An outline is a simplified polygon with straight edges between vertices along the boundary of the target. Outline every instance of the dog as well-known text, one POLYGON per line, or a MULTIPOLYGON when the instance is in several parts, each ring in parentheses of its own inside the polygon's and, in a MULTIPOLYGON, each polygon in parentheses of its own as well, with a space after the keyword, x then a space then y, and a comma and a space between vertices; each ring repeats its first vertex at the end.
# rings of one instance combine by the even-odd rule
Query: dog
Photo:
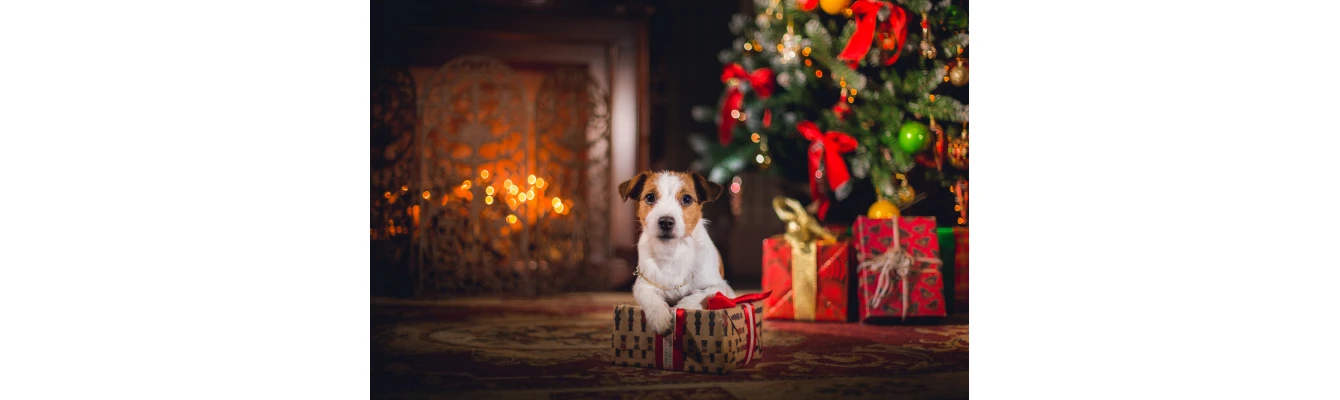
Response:
POLYGON ((734 292, 724 279, 724 269, 720 255, 706 231, 707 220, 702 219, 702 204, 716 200, 724 189, 695 172, 643 172, 617 186, 624 202, 634 198, 637 202, 637 215, 642 227, 637 246, 638 250, 637 279, 633 287, 634 300, 644 312, 648 328, 658 333, 667 334, 672 327, 673 315, 670 306, 686 309, 703 309, 705 300, 719 292, 734 298, 734 292))

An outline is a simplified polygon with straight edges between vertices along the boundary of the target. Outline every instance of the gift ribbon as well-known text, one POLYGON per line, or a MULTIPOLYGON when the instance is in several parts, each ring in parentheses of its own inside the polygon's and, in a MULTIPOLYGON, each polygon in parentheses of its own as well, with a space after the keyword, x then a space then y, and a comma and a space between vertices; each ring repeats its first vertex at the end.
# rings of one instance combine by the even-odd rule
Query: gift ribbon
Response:
MULTIPOLYGON (((893 226, 893 238, 892 245, 884 253, 861 262, 858 268, 878 272, 876 289, 874 295, 869 298, 868 308, 873 309, 877 307, 879 301, 887 296, 892 288, 890 273, 901 282, 901 318, 906 319, 909 299, 909 284, 910 274, 915 271, 911 268, 914 262, 922 262, 930 264, 940 264, 942 260, 932 257, 916 257, 900 244, 900 230, 897 224, 897 218, 889 221, 893 226)), ((922 268, 914 272, 925 273, 940 272, 934 268, 922 268)), ((866 235, 862 234, 861 239, 861 247, 866 249, 866 235)))
MULTIPOLYGON (((672 318, 673 333, 669 335, 655 334, 654 340, 655 364, 656 368, 660 369, 683 370, 684 366, 685 352, 684 340, 687 328, 686 310, 681 308, 675 308, 672 318)), ((745 335, 745 349, 741 366, 749 364, 756 356, 755 348, 758 344, 759 333, 756 327, 755 305, 751 303, 766 298, 772 292, 740 296, 734 299, 729 299, 719 292, 714 298, 739 302, 738 306, 743 306, 744 320, 745 329, 735 331, 745 335)), ((735 305, 727 308, 735 308, 735 305)), ((645 312, 641 315, 645 318, 645 312)))
POLYGON ((906 33, 907 15, 905 10, 889 3, 869 0, 859 0, 850 6, 856 28, 843 51, 838 55, 837 59, 847 61, 854 69, 856 63, 867 54, 872 44, 877 27, 884 31, 891 31, 896 41, 896 46, 894 50, 890 50, 891 54, 884 62, 885 66, 891 65, 897 60, 906 39, 906 33), (889 20, 882 24, 877 24, 877 16, 880 9, 888 6, 890 10, 889 20))
POLYGON ((733 298, 729 298, 719 291, 712 297, 708 299, 706 310, 716 310, 733 308, 741 304, 746 304, 762 300, 767 298, 771 295, 771 291, 766 291, 768 292, 743 295, 733 298))
POLYGON ((773 206, 780 219, 787 224, 787 231, 784 237, 791 250, 792 295, 791 296, 795 320, 814 320, 817 306, 817 290, 818 272, 838 257, 840 253, 831 258, 821 268, 817 263, 817 251, 819 242, 830 243, 835 242, 836 238, 807 213, 802 205, 796 200, 778 196, 773 199, 773 206))
POLYGON ((756 345, 757 334, 755 327, 755 320, 754 305, 751 303, 744 303, 745 321, 745 334, 746 346, 745 353, 742 365, 747 365, 752 361, 755 355, 754 349, 756 345))
POLYGON ((808 121, 803 121, 797 124, 797 128, 807 140, 811 141, 808 151, 809 171, 809 177, 812 197, 818 204, 817 216, 821 219, 825 218, 830 204, 827 197, 820 192, 818 178, 820 173, 827 181, 831 189, 839 200, 845 199, 851 190, 850 179, 850 174, 841 154, 854 151, 857 147, 858 142, 852 137, 840 132, 833 131, 821 132, 815 123, 808 121))
MULTIPOLYGON (((680 308, 675 308, 672 317, 673 334, 669 335, 655 334, 655 346, 654 350, 657 357, 655 362, 658 369, 665 369, 682 370, 684 358, 684 346, 682 338, 684 337, 686 326, 685 310, 680 308)), ((645 319, 645 312, 643 316, 645 319)))
POLYGON ((760 68, 751 73, 746 72, 740 64, 734 63, 724 68, 721 78, 722 82, 728 83, 728 90, 720 111, 721 123, 719 127, 719 139, 723 145, 729 144, 732 130, 738 119, 732 117, 731 112, 735 110, 740 110, 743 102, 743 93, 739 87, 739 81, 743 80, 749 83, 751 89, 761 98, 769 98, 774 89, 774 80, 772 71, 768 68, 760 68))

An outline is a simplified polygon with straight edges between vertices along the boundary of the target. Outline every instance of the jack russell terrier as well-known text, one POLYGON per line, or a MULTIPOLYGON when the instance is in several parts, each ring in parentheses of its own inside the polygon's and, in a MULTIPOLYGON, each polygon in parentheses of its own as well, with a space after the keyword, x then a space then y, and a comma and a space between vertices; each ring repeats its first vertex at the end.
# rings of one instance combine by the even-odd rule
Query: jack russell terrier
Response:
POLYGON ((724 272, 720 255, 706 231, 707 220, 702 219, 702 204, 715 200, 721 195, 723 188, 696 173, 664 172, 642 173, 617 186, 624 202, 631 198, 638 202, 637 213, 642 229, 637 247, 639 257, 633 293, 636 303, 645 312, 648 328, 659 333, 667 333, 672 327, 671 303, 679 309, 702 309, 705 301, 718 291, 733 298, 735 293, 723 278, 724 272))

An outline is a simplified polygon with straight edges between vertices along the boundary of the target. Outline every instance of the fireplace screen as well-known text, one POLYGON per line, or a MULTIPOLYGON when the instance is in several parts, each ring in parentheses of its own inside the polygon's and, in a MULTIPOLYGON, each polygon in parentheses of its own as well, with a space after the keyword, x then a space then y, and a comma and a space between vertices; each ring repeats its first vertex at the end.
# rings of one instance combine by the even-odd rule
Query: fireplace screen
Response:
MULTIPOLYGON (((500 61, 484 57, 462 57, 441 66, 417 90, 417 117, 398 167, 405 182, 396 192, 394 183, 380 194, 390 214, 403 213, 403 228, 389 227, 396 222, 395 214, 380 219, 374 206, 373 234, 403 231, 408 270, 415 296, 484 292, 530 294, 595 289, 608 280, 605 264, 610 258, 611 146, 609 124, 609 97, 582 67, 553 67, 521 76, 500 61)), ((374 187, 379 175, 374 171, 374 187)))

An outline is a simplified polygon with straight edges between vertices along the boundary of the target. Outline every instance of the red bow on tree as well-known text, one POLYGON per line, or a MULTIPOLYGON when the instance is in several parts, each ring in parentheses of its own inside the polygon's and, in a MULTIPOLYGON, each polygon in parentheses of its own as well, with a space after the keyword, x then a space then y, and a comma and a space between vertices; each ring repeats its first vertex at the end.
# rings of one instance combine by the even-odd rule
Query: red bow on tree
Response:
POLYGON ((811 144, 808 151, 809 169, 809 177, 812 196, 819 203, 817 215, 821 220, 825 218, 830 202, 820 191, 819 183, 817 179, 821 176, 827 180, 831 189, 838 199, 844 199, 850 191, 850 174, 841 154, 854 151, 859 143, 853 138, 843 133, 833 131, 821 132, 813 122, 804 121, 797 124, 797 128, 811 144), (822 167, 822 175, 819 174, 822 167))
POLYGON ((733 298, 729 298, 719 291, 712 297, 707 300, 706 310, 711 310, 728 309, 733 308, 741 304, 753 302, 765 299, 770 296, 771 291, 768 292, 744 295, 733 298))
POLYGON ((761 98, 769 98, 774 89, 774 79, 772 71, 768 68, 760 68, 751 73, 746 72, 741 65, 734 63, 726 66, 722 74, 721 80, 730 86, 720 112, 721 122, 719 126, 719 139, 723 145, 729 144, 732 130, 738 119, 732 116, 732 111, 740 110, 743 100, 743 92, 739 89, 738 84, 731 84, 732 79, 747 81, 754 92, 761 98))
POLYGON ((820 0, 797 0, 797 4, 802 11, 811 11, 818 6, 820 0))
POLYGON ((888 50, 892 53, 884 62, 885 66, 891 65, 897 60, 906 39, 906 26, 908 18, 905 10, 901 7, 895 6, 889 3, 870 0, 859 0, 850 6, 852 11, 856 29, 843 51, 836 57, 840 60, 848 61, 848 65, 854 69, 857 62, 867 54, 874 39, 874 34, 876 30, 883 32, 891 32, 896 42, 893 50, 888 50), (877 23, 877 15, 880 9, 886 7, 890 8, 889 20, 883 23, 877 23))

